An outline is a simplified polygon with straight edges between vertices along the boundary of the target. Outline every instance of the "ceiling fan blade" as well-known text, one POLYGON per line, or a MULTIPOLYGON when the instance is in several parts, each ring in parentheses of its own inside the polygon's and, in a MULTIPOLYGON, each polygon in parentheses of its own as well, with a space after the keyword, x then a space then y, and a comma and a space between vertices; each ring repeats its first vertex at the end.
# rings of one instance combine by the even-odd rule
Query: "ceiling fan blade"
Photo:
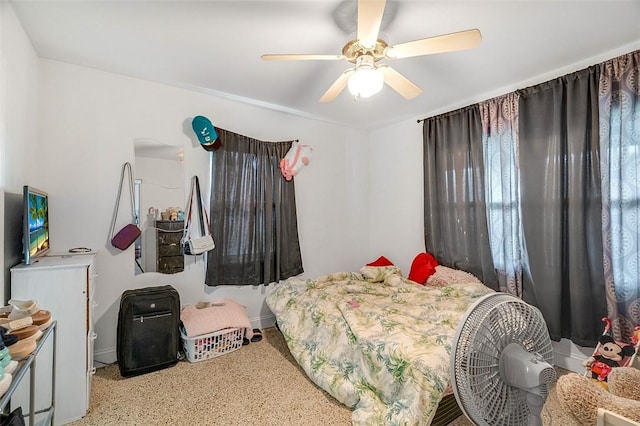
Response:
POLYGON ((406 99, 413 99, 422 93, 422 90, 397 71, 387 65, 381 65, 376 68, 383 74, 385 83, 395 90, 406 99))
POLYGON ((385 52, 385 56, 390 59, 394 59, 455 51, 469 49, 477 47, 482 39, 482 35, 478 29, 472 29, 464 31, 443 35, 418 40, 399 44, 388 47, 385 52))
POLYGON ((357 40, 361 46, 369 49, 374 48, 376 44, 381 23, 384 12, 386 0, 358 0, 357 21, 357 40))
POLYGON ((353 74, 354 70, 355 69, 351 68, 342 73, 338 78, 319 100, 319 102, 330 102, 334 100, 342 91, 347 85, 349 77, 353 74))
POLYGON ((306 54, 265 54, 261 56, 261 59, 266 60, 340 60, 347 58, 343 55, 328 55, 306 54))

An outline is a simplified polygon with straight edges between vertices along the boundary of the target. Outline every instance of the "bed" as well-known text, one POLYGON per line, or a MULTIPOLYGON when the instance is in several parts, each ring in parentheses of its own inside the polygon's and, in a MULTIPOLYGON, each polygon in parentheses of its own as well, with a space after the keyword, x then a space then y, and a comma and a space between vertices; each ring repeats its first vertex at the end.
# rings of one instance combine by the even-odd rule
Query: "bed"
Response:
POLYGON ((450 351, 457 324, 468 307, 478 298, 492 291, 471 274, 439 265, 424 286, 404 278, 397 266, 374 267, 366 266, 359 272, 341 272, 310 279, 291 278, 275 285, 266 300, 293 356, 312 381, 342 403, 354 409, 352 417, 353 424, 374 424, 397 425, 436 424, 436 412, 439 405, 455 403, 449 387, 450 351))

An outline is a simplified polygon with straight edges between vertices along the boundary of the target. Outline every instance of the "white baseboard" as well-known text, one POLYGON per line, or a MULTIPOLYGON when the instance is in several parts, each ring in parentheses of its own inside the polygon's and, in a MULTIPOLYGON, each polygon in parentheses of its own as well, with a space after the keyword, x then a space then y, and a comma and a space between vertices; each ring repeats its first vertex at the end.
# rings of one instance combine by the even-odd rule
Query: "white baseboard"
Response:
POLYGON ((264 316, 250 319, 252 324, 252 327, 262 329, 273 327, 274 327, 276 323, 276 319, 274 315, 267 315, 269 316, 264 316))
MULTIPOLYGON (((98 368, 117 362, 117 347, 110 347, 103 349, 94 351, 94 367, 98 368)), ((265 316, 250 318, 250 321, 253 328, 263 329, 275 326, 276 320, 274 314, 265 316)))
MULTIPOLYGON (((593 353, 593 348, 588 348, 580 347, 563 338, 560 342, 552 342, 554 357, 554 365, 567 370, 582 374, 585 370, 581 363, 593 353)), ((117 362, 117 356, 116 347, 105 348, 94 352, 94 366, 97 368, 117 362)), ((263 329, 275 326, 276 320, 274 314, 265 316, 250 318, 251 323, 253 328, 263 329)))
POLYGON ((94 368, 100 368, 113 363, 117 362, 117 354, 116 347, 113 347, 95 351, 94 352, 94 368))
POLYGON ((582 347, 575 345, 570 340, 564 339, 559 342, 552 341, 552 344, 554 356, 554 365, 567 370, 581 374, 585 373, 585 368, 581 363, 593 353, 594 348, 582 347))
MULTIPOLYGON (((561 368, 581 374, 585 372, 585 368, 581 363, 593 353, 594 348, 585 347, 581 347, 574 344, 569 340, 563 339, 559 342, 552 342, 554 357, 554 364, 561 368)), ((274 315, 252 318, 251 321, 253 327, 262 329, 272 327, 276 325, 276 319, 274 315)))

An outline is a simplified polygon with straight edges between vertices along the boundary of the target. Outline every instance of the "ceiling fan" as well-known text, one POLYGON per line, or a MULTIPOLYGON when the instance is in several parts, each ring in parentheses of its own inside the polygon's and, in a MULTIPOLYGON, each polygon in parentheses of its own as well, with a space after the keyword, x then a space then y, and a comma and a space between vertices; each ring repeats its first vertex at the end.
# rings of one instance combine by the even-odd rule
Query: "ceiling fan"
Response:
POLYGON ((400 73, 386 64, 377 64, 382 59, 389 60, 475 48, 480 42, 482 37, 479 29, 473 29, 406 42, 390 46, 383 40, 379 38, 379 31, 385 7, 386 0, 358 0, 357 25, 356 39, 349 41, 342 49, 342 54, 333 55, 313 54, 267 54, 260 56, 264 60, 346 60, 356 65, 344 71, 322 96, 319 102, 331 102, 348 86, 351 93, 357 98, 370 96, 378 92, 385 83, 395 90, 406 99, 412 99, 422 93, 421 89, 400 73))

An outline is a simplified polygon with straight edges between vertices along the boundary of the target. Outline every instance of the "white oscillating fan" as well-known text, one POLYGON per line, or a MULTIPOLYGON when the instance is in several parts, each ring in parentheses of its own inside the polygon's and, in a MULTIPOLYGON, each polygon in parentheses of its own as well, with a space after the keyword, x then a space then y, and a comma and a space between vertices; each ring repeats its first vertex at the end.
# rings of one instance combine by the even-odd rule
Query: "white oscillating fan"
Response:
POLYGON ((549 385, 556 380, 556 373, 552 365, 553 357, 551 343, 546 324, 539 310, 517 298, 500 292, 488 294, 477 300, 467 311, 456 330, 451 356, 452 387, 457 401, 462 411, 469 420, 480 426, 542 425, 540 414, 548 393, 549 385))

